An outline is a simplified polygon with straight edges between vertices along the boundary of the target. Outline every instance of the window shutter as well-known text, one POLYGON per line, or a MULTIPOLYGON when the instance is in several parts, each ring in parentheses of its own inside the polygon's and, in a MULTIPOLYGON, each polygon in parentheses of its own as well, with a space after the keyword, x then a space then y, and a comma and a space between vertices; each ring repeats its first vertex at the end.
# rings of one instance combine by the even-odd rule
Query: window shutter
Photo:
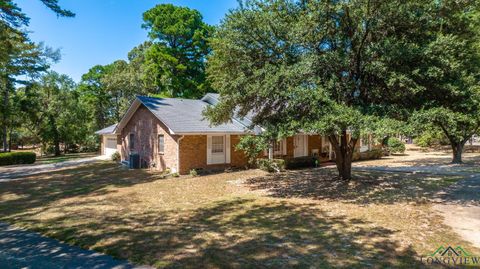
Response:
POLYGON ((230 163, 231 161, 231 152, 230 139, 230 135, 226 135, 225 138, 225 151, 226 157, 225 161, 226 163, 230 163))
POLYGON ((207 135, 207 164, 211 164, 212 160, 211 154, 212 150, 212 137, 209 135, 207 135))

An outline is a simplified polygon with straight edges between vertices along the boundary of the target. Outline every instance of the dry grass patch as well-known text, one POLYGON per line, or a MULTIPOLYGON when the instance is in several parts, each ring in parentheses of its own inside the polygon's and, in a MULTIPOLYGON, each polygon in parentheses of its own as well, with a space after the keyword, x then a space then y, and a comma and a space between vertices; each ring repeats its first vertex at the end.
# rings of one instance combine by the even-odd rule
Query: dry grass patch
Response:
POLYGON ((477 251, 457 238, 430 209, 430 197, 440 188, 453 183, 456 178, 403 178, 399 175, 390 175, 359 173, 355 181, 348 183, 332 180, 332 171, 327 169, 304 170, 277 175, 269 175, 257 170, 228 173, 192 178, 159 179, 157 174, 142 170, 129 172, 107 162, 79 168, 32 176, 25 180, 0 184, 0 220, 31 229, 72 244, 97 250, 142 264, 152 264, 158 267, 183 268, 327 268, 335 267, 354 268, 422 268, 416 257, 432 251, 442 244, 460 244, 473 252, 477 251))

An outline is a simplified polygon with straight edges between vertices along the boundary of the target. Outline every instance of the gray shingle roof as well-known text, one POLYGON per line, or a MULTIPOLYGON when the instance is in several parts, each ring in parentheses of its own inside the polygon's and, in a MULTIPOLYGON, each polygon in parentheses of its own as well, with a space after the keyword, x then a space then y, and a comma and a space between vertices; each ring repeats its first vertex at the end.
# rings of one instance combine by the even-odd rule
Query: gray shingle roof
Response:
MULTIPOLYGON (((254 113, 253 112, 249 112, 245 117, 241 117, 237 115, 234 116, 234 120, 238 122, 242 125, 248 127, 246 128, 251 127, 252 123, 252 118, 254 117, 254 113)), ((216 93, 208 93, 200 100, 207 102, 211 105, 215 105, 219 103, 220 97, 220 95, 216 93)), ((260 134, 262 132, 262 128, 259 127, 261 126, 254 126, 252 131, 256 134, 260 134)))
POLYGON ((102 135, 114 134, 115 129, 117 125, 118 124, 114 124, 114 125, 109 126, 101 130, 95 132, 95 134, 102 135))
POLYGON ((246 132, 245 126, 235 121, 229 123, 216 126, 211 126, 209 121, 205 119, 202 113, 209 104, 207 102, 200 100, 196 100, 173 98, 157 98, 141 96, 137 96, 138 100, 144 105, 173 132, 178 134, 187 133, 242 133, 246 132))

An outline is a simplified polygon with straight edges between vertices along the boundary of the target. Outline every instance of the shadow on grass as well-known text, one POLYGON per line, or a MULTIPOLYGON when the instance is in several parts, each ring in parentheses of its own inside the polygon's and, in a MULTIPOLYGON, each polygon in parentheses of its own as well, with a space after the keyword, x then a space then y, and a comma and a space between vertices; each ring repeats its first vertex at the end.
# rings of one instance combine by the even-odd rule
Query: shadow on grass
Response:
POLYGON ((337 180, 335 169, 305 169, 307 170, 292 171, 280 174, 272 174, 247 180, 246 184, 250 189, 266 191, 270 196, 280 198, 300 198, 323 199, 363 204, 368 203, 390 204, 400 202, 423 202, 436 200, 442 198, 437 194, 441 189, 449 186, 458 181, 462 177, 454 176, 435 176, 423 174, 365 171, 353 171, 353 180, 349 181, 337 180))
MULTIPOLYGON (((84 247, 96 245, 96 250, 121 258, 127 258, 139 264, 149 264, 164 268, 358 268, 415 268, 422 267, 414 250, 409 247, 403 248, 389 238, 395 231, 379 227, 372 229, 371 223, 362 220, 339 216, 331 216, 326 212, 317 208, 315 204, 291 204, 285 201, 271 200, 260 202, 252 199, 239 198, 217 202, 209 206, 182 212, 167 211, 161 214, 157 212, 148 212, 119 217, 105 215, 96 217, 88 222, 75 225, 66 225, 63 229, 59 227, 50 235, 84 247)), ((66 219, 79 217, 67 215, 50 221, 49 226, 57 226, 66 219)), ((46 228, 45 232, 51 232, 51 228, 46 228)))
POLYGON ((54 203, 55 201, 67 198, 88 196, 103 195, 109 193, 107 186, 126 187, 141 183, 149 182, 158 179, 155 175, 143 170, 137 170, 133 171, 121 168, 118 164, 108 163, 103 162, 86 165, 79 168, 66 169, 49 173, 36 174, 19 180, 8 182, 0 182, 0 211, 5 216, 18 214, 17 217, 22 218, 29 214, 36 214, 40 212, 39 210, 33 210, 41 207, 43 211, 49 209, 49 205, 54 203), (15 199, 10 199, 7 197, 15 197, 15 199))

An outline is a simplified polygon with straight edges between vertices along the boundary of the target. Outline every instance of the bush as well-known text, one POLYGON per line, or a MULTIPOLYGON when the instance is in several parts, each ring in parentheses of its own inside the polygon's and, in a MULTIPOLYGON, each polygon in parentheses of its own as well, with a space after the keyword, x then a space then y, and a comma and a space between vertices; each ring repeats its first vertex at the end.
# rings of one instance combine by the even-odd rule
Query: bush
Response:
POLYGON ((180 176, 179 173, 173 173, 172 176, 177 178, 178 177, 180 176))
POLYGON ((315 167, 318 163, 318 159, 314 157, 308 156, 304 157, 300 157, 288 159, 286 162, 286 168, 289 169, 294 169, 311 167, 315 167))
POLYGON ((111 157, 112 161, 117 162, 119 162, 121 158, 121 157, 119 153, 120 152, 116 152, 112 154, 111 157))
POLYGON ((387 142, 387 146, 388 148, 391 153, 404 153, 406 149, 405 144, 397 138, 393 137, 390 137, 387 142))
MULTIPOLYGON (((369 158, 372 159, 379 159, 383 157, 384 155, 384 153, 382 149, 374 149, 370 151, 370 153, 369 158)), ((404 146, 405 148, 405 145, 404 146)))
POLYGON ((6 165, 25 164, 33 164, 36 160, 36 154, 33 152, 9 152, 7 153, 0 153, 0 166, 6 165))
POLYGON ((442 132, 432 131, 425 131, 419 136, 415 139, 414 143, 419 146, 424 148, 431 147, 437 145, 448 145, 449 143, 448 139, 445 136, 442 132))
POLYGON ((250 135, 245 135, 247 136, 242 136, 238 144, 237 144, 235 149, 238 151, 242 151, 245 155, 247 158, 248 164, 250 167, 254 166, 258 156, 260 155, 260 153, 268 148, 268 144, 263 137, 250 135))
POLYGON ((284 171, 285 169, 285 161, 282 159, 272 159, 274 160, 266 159, 258 159, 257 161, 257 165, 259 169, 272 173, 273 172, 277 172, 284 171))
POLYGON ((191 169, 189 173, 191 175, 189 176, 196 177, 198 176, 198 173, 196 169, 191 169))

